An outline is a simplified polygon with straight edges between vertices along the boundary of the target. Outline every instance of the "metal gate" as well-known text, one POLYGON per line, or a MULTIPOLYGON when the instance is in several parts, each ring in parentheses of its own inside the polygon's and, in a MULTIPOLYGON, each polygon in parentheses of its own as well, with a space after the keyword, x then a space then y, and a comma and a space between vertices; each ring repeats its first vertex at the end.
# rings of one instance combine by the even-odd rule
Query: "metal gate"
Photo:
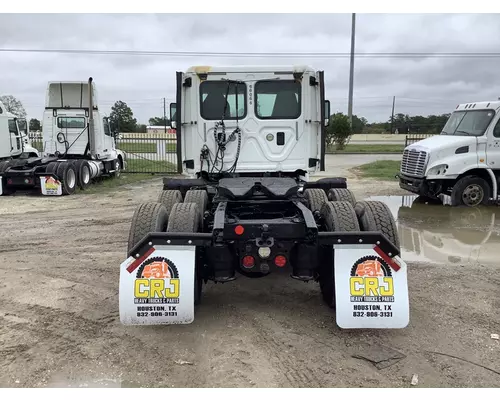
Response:
POLYGON ((417 142, 426 138, 434 136, 434 134, 407 134, 405 140, 405 148, 409 145, 417 142))
POLYGON ((176 144, 177 142, 175 138, 150 137, 144 137, 124 137, 116 138, 116 147, 126 154, 127 168, 122 172, 129 173, 156 174, 177 174, 177 163, 176 144))

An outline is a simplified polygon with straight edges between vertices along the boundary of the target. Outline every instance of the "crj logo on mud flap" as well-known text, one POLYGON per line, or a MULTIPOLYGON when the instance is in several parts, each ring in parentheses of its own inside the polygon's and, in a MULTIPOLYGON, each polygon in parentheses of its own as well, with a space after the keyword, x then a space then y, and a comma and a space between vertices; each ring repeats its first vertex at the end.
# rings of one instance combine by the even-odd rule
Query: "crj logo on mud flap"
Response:
POLYGON ((144 262, 140 267, 137 273, 134 288, 135 303, 147 304, 178 303, 180 292, 180 282, 178 270, 174 263, 170 260, 162 257, 152 257, 144 262))
POLYGON ((392 275, 390 268, 381 257, 374 256, 366 256, 356 261, 351 270, 350 279, 350 288, 351 302, 394 302, 394 287, 392 275))

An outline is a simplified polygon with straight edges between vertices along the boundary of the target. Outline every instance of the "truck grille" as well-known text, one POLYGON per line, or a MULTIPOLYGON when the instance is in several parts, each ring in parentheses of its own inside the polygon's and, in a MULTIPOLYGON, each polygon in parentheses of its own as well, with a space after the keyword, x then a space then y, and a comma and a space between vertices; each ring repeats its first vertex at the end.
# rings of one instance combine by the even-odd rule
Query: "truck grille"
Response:
POLYGON ((419 177, 423 177, 425 170, 427 158, 427 153, 424 151, 408 150, 404 150, 403 156, 401 164, 401 173, 412 176, 419 177))

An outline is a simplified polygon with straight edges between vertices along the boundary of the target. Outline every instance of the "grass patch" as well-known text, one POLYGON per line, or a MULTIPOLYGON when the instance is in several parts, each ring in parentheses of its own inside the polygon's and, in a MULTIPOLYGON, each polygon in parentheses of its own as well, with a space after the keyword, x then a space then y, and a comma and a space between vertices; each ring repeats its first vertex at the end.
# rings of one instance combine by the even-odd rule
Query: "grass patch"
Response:
MULTIPOLYGON (((125 152, 141 154, 142 153, 157 153, 157 143, 141 142, 120 142, 115 146, 119 149, 125 152)), ((165 144, 165 153, 176 153, 176 143, 170 142, 165 144)), ((43 151, 43 144, 41 140, 32 140, 31 145, 39 151, 43 151)))
POLYGON ((166 152, 169 153, 176 153, 177 149, 177 147, 176 143, 167 143, 166 146, 166 152))
POLYGON ((362 165, 352 170, 358 175, 359 178, 371 178, 381 180, 395 180, 395 175, 399 172, 400 168, 400 161, 390 160, 382 160, 362 165))
POLYGON ((109 177, 105 177, 99 178, 95 181, 86 189, 84 191, 78 190, 81 194, 91 194, 102 193, 107 192, 120 187, 126 185, 138 182, 152 179, 158 177, 150 174, 128 174, 122 173, 119 178, 109 177))
POLYGON ((117 148, 123 151, 131 153, 156 153, 157 151, 157 144, 155 143, 143 142, 122 142, 117 144, 117 148))
POLYGON ((171 162, 165 161, 156 161, 144 159, 128 159, 127 162, 127 170, 131 172, 144 173, 171 173, 177 171, 177 166, 171 162))
POLYGON ((404 144, 398 145, 400 144, 348 144, 344 150, 337 150, 334 146, 328 148, 328 153, 342 153, 346 152, 359 153, 403 153, 404 148, 404 144))

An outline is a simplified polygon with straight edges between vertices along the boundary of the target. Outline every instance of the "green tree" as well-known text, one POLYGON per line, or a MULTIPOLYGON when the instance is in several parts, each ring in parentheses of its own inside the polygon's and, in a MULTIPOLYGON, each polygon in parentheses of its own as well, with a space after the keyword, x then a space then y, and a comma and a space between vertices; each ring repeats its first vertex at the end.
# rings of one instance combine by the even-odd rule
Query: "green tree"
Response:
POLYGON ((40 131, 41 129, 41 124, 39 120, 37 119, 30 119, 29 124, 29 131, 40 131))
POLYGON ((335 143, 337 150, 343 150, 348 142, 349 139, 352 134, 352 131, 348 116, 340 112, 332 115, 330 119, 329 124, 326 131, 328 144, 332 144, 335 143))
POLYGON ((147 126, 144 124, 138 124, 136 128, 136 132, 139 133, 147 133, 147 126))
POLYGON ((25 118, 26 116, 26 112, 23 105, 22 106, 22 102, 11 95, 2 95, 4 96, 0 96, 0 102, 4 105, 5 109, 5 111, 9 112, 15 115, 20 118, 25 118))
POLYGON ((353 114, 352 119, 352 133, 355 134, 359 134, 363 133, 363 131, 368 121, 363 117, 359 117, 353 114))
POLYGON ((121 132, 135 132, 137 128, 137 121, 134 117, 131 109, 124 101, 118 101, 112 106, 109 118, 111 130, 121 132))
POLYGON ((149 122, 149 125, 154 126, 171 126, 171 123, 169 119, 167 117, 166 119, 162 117, 151 117, 148 122, 149 122), (165 122, 166 121, 166 124, 165 122))

